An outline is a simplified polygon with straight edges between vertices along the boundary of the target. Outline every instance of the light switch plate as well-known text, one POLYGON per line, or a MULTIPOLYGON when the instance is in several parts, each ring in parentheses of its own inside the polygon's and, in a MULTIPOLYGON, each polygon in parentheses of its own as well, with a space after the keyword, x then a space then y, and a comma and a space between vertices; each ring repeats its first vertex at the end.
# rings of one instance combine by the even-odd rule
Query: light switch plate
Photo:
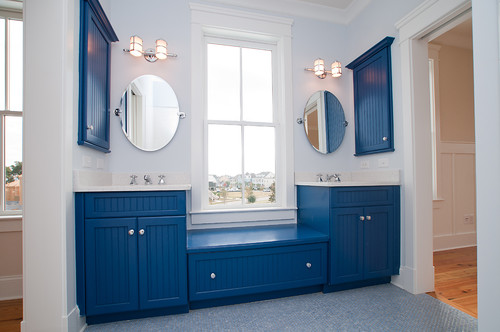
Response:
POLYGON ((368 160, 363 160, 365 161, 361 161, 360 166, 361 169, 368 169, 370 166, 370 164, 368 160))
POLYGON ((90 156, 85 156, 87 155, 83 156, 83 168, 92 168, 92 157, 90 156))

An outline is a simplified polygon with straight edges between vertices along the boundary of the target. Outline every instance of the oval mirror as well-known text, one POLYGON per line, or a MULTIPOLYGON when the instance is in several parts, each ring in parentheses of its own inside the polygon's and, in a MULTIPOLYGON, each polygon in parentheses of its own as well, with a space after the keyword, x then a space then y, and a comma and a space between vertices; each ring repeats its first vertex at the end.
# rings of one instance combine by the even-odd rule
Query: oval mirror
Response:
POLYGON ((336 150, 342 142, 345 132, 345 128, 347 124, 342 106, 338 99, 330 92, 325 90, 321 90, 314 93, 309 99, 304 110, 303 122, 306 135, 311 145, 320 153, 327 154, 336 150))
POLYGON ((177 129, 179 121, 179 107, 176 95, 170 85, 161 78, 153 75, 143 75, 133 80, 124 92, 121 99, 120 106, 121 111, 120 113, 122 130, 129 141, 138 148, 145 151, 155 151, 160 149, 167 145, 173 138, 177 129))

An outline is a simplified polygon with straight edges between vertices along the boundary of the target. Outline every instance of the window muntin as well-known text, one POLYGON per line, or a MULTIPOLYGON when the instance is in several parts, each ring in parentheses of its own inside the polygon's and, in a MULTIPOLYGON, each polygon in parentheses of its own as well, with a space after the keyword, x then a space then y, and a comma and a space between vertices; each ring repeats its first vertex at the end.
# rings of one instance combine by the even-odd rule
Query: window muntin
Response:
POLYGON ((20 214, 22 210, 22 128, 23 94, 23 22, 17 17, 12 17, 5 14, 0 20, 0 132, 0 157, 2 164, 1 180, 2 186, 0 193, 0 214, 6 215, 13 214, 20 214))
POLYGON ((274 110, 273 91, 273 45, 249 43, 238 41, 207 39, 206 49, 207 53, 207 152, 208 158, 207 181, 208 187, 207 208, 244 208, 270 206, 276 206, 276 132, 277 122, 274 110))

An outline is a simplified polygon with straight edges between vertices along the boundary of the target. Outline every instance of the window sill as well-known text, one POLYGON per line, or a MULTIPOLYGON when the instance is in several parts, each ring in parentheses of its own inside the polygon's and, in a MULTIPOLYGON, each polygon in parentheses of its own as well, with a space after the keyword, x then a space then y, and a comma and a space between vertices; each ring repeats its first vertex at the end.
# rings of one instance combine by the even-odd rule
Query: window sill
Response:
POLYGON ((236 209, 229 209, 225 210, 221 209, 214 210, 192 211, 190 212, 191 218, 192 225, 201 224, 235 223, 261 222, 265 221, 285 223, 293 223, 296 219, 296 207, 285 208, 281 207, 275 207, 273 208, 236 209))
POLYGON ((1 216, 0 217, 0 233, 11 232, 21 232, 22 230, 22 215, 3 215, 1 216))

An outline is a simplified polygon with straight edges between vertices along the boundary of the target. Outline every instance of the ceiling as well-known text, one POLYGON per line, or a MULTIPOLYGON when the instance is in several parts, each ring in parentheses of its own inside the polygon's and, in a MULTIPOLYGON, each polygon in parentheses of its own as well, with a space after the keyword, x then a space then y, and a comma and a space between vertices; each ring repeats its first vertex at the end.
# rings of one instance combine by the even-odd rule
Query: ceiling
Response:
POLYGON ((472 19, 469 19, 464 22, 458 25, 452 29, 437 37, 431 41, 432 44, 443 45, 461 48, 472 49, 472 19))
POLYGON ((356 0, 300 0, 298 1, 309 3, 331 7, 339 9, 346 9, 349 5, 355 1, 356 0))

